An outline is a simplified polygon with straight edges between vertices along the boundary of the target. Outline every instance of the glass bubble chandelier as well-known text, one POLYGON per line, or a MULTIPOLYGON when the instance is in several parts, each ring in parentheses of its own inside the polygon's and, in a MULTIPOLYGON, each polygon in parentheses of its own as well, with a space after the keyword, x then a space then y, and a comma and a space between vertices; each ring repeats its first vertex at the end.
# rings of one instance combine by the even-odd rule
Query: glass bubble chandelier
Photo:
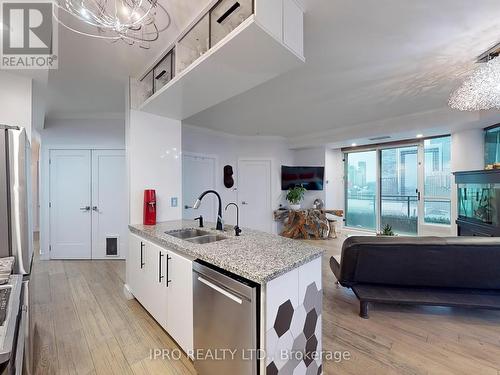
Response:
POLYGON ((54 17, 62 26, 76 33, 92 37, 114 41, 123 41, 130 45, 136 44, 143 48, 150 48, 150 43, 157 40, 161 32, 168 28, 170 24, 170 16, 164 7, 156 0, 54 0, 54 17))
POLYGON ((500 57, 488 55, 486 62, 481 64, 470 76, 465 79, 461 86, 452 93, 449 99, 449 107, 463 111, 475 111, 493 109, 500 109, 500 57))

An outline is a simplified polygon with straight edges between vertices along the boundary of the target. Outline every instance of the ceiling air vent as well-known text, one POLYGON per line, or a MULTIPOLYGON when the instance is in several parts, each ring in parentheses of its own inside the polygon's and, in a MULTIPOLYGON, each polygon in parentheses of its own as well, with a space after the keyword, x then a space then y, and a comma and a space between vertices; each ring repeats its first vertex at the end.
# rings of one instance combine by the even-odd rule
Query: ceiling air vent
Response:
POLYGON ((378 141, 382 140, 389 139, 392 137, 390 136, 379 136, 377 137, 369 138, 370 141, 378 141))

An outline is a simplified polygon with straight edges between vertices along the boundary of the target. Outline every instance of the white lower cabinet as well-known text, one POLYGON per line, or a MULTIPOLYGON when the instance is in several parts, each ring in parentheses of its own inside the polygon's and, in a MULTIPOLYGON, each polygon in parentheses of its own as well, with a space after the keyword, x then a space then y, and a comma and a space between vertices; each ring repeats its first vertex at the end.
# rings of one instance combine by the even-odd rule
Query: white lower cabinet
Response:
POLYGON ((133 295, 178 344, 188 354, 193 348, 193 299, 192 276, 192 260, 182 256, 171 250, 161 247, 130 233, 130 246, 126 267, 127 283, 133 295))
POLYGON ((130 235, 129 244, 131 251, 128 253, 126 267, 126 274, 127 284, 132 294, 144 305, 143 297, 145 294, 146 281, 145 252, 146 242, 139 237, 134 235, 130 235))
POLYGON ((173 252, 168 251, 168 272, 169 280, 167 290, 167 329, 169 333, 186 352, 191 352, 193 348, 193 291, 192 268, 192 261, 185 258, 173 252))

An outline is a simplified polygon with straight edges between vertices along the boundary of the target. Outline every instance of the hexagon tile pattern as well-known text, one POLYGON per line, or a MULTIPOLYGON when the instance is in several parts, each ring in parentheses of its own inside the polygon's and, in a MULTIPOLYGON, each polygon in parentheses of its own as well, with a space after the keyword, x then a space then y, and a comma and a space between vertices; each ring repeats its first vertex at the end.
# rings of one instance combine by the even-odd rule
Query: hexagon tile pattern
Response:
POLYGON ((307 314, 306 319, 304 326, 303 332, 307 340, 308 339, 313 335, 314 331, 315 332, 317 320, 318 320, 318 315, 315 309, 314 308, 307 314))
MULTIPOLYGON (((281 339, 287 333, 292 336, 293 340, 290 348, 284 348, 274 342, 274 348, 267 347, 268 350, 276 352, 267 354, 271 361, 266 369, 266 375, 312 374, 319 375, 323 373, 321 365, 314 360, 312 353, 318 350, 321 346, 318 341, 322 338, 317 336, 317 327, 321 322, 322 294, 322 289, 318 290, 315 281, 306 287, 304 301, 295 310, 290 300, 285 301, 278 309, 273 328, 268 333, 272 332, 273 336, 276 335, 281 339), (278 347, 292 352, 299 352, 303 354, 303 359, 299 360, 295 359, 289 359, 284 361, 287 363, 275 363, 273 359, 278 357, 278 347), (304 320, 304 310, 306 315, 304 320)), ((286 341, 288 346, 289 340, 286 341)))
POLYGON ((303 304, 305 308, 306 313, 310 311, 315 307, 318 296, 318 290, 315 281, 306 288, 306 291, 303 304))
POLYGON ((278 312, 274 324, 274 328, 279 338, 289 330, 291 324, 294 311, 293 305, 289 299, 278 308, 278 312))
POLYGON ((278 375, 278 369, 275 364, 276 363, 272 362, 267 366, 266 371, 266 375, 278 375))
POLYGON ((313 362, 314 362, 314 352, 316 352, 318 344, 318 339, 313 335, 307 340, 305 350, 304 362, 307 367, 313 362))

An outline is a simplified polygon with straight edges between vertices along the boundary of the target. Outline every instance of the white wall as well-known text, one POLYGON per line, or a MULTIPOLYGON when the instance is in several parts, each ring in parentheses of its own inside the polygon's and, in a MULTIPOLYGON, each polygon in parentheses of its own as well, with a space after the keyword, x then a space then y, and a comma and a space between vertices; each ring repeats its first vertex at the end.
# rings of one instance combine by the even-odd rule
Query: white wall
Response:
POLYGON ((18 126, 26 128, 26 131, 30 140, 31 140, 32 119, 32 83, 31 79, 14 75, 6 72, 0 72, 0 123, 13 126, 18 126))
POLYGON ((40 204, 39 200, 40 166, 41 147, 39 135, 35 130, 32 134, 31 151, 31 191, 33 223, 33 231, 40 231, 40 204))
POLYGON ((45 128, 39 131, 44 148, 55 147, 63 147, 102 148, 125 148, 125 123, 123 119, 57 119, 55 120, 46 120, 45 128))
POLYGON ((331 149, 327 148, 325 154, 325 207, 329 209, 344 209, 345 201, 344 173, 343 152, 339 149, 331 149))
MULTIPOLYGON (((484 153, 484 132, 482 128, 479 128, 453 133, 451 137, 451 166, 452 172, 472 170, 479 170, 484 169, 485 164, 484 153)), ((453 184, 452 193, 452 222, 451 235, 457 235, 457 227, 455 222, 458 217, 458 205, 457 188, 455 184, 453 184)))
MULTIPOLYGON (((36 129, 43 129, 45 126, 46 98, 47 92, 47 86, 46 81, 41 81, 33 78, 32 83, 32 128, 35 132, 36 129)), ((47 76, 48 78, 48 71, 47 76)))
POLYGON ((485 165, 484 152, 484 131, 481 129, 475 129, 454 133, 451 137, 451 166, 452 172, 483 169, 485 165))
POLYGON ((130 222, 131 224, 143 223, 143 193, 145 189, 156 189, 157 199, 157 222, 182 219, 182 188, 181 127, 180 121, 170 119, 131 109, 127 133, 127 153, 129 168, 130 222), (175 196, 178 201, 177 207, 171 207, 171 200, 175 196))
MULTIPOLYGON (((238 159, 248 158, 271 159, 273 171, 272 192, 273 209, 277 209, 279 205, 285 203, 281 189, 281 165, 294 165, 293 153, 285 140, 277 137, 241 137, 183 124, 182 129, 182 151, 187 152, 217 156, 216 190, 220 193, 224 205, 230 202, 237 202, 237 175, 238 159), (226 164, 233 166, 235 184, 233 188, 227 189, 223 183, 223 168, 226 164)), ((225 222, 229 224, 236 224, 236 214, 233 209, 223 213, 225 222)), ((277 225, 273 223, 273 230, 277 231, 277 225)), ((216 218, 207 218, 212 222, 216 218)), ((268 220, 272 221, 271 213, 268 220)))
POLYGON ((50 149, 75 149, 79 148, 86 149, 125 149, 125 124, 124 120, 108 119, 92 119, 88 120, 78 119, 58 119, 56 120, 48 120, 45 124, 46 128, 38 131, 41 143, 40 176, 40 251, 42 258, 48 258, 48 252, 50 240, 49 235, 49 214, 48 203, 50 198, 49 191, 49 157, 50 149))

